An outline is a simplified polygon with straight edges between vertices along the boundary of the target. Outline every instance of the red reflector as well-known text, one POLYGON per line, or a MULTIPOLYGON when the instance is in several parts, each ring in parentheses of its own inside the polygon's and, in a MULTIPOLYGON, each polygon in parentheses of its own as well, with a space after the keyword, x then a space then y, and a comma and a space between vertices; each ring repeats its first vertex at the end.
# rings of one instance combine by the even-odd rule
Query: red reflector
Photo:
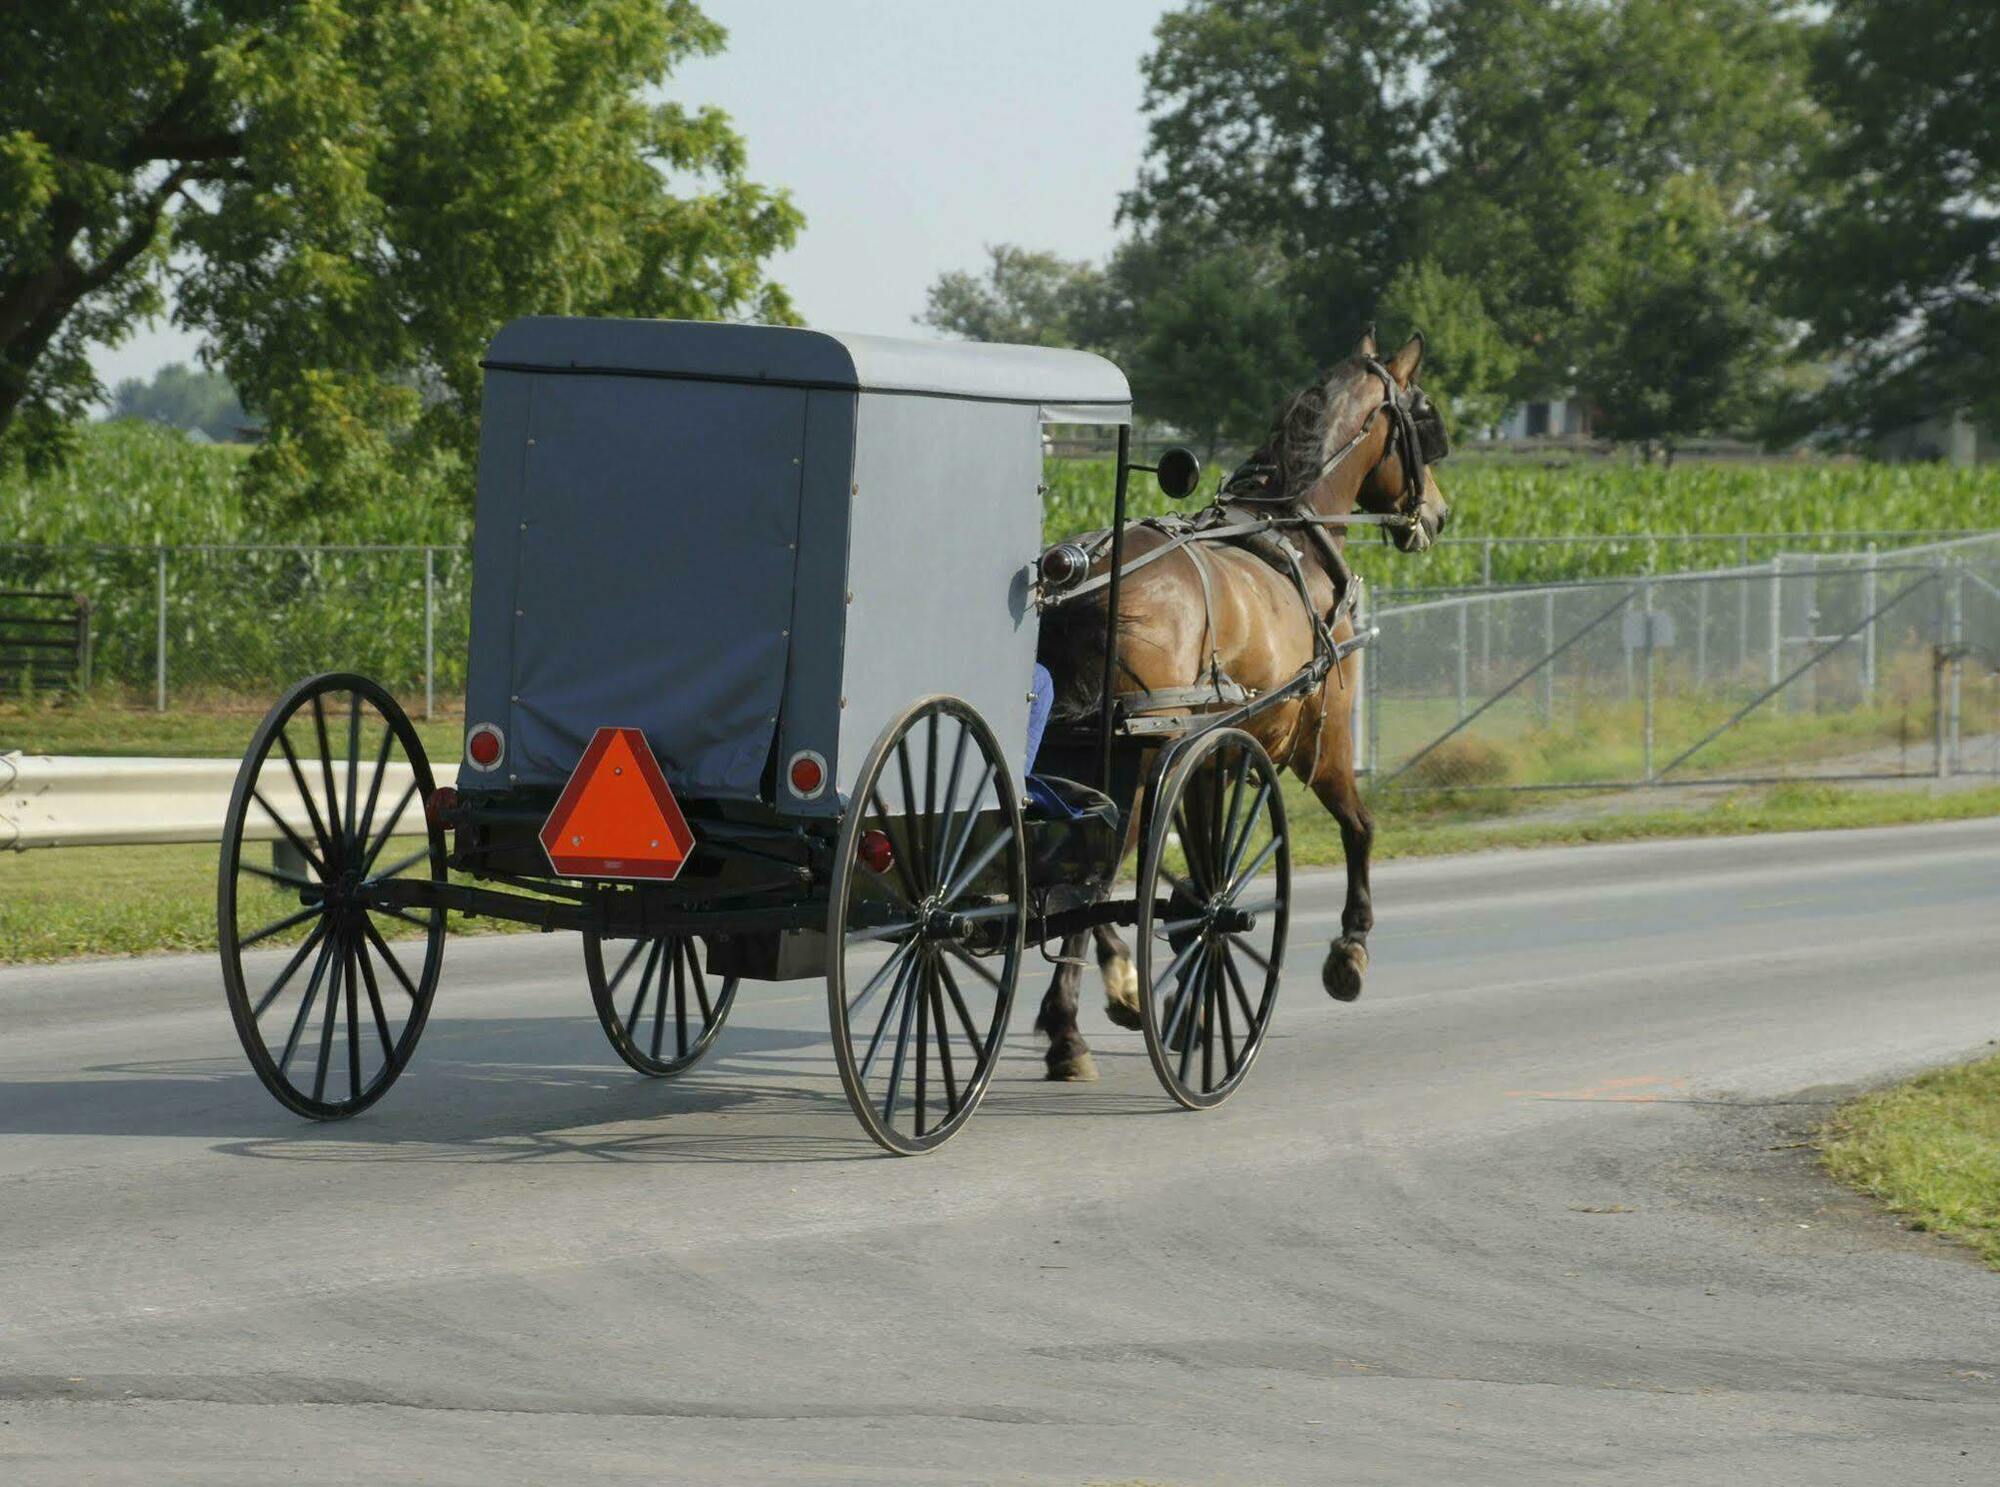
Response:
POLYGON ((818 794, 825 781, 824 765, 817 755, 810 753, 801 753, 794 756, 789 769, 789 780, 793 791, 800 796, 809 798, 818 794))
POLYGON ((886 873, 894 866, 895 858, 891 840, 885 832, 871 829, 863 834, 858 844, 857 853, 860 861, 870 871, 878 875, 886 873))
POLYGON ((456 809, 459 803, 459 795, 455 788, 448 786, 443 786, 435 789, 425 803, 426 818, 431 825, 438 825, 452 812, 456 809))
POLYGON ((678 874, 694 847, 694 837, 642 733, 635 728, 599 728, 539 834, 553 870, 564 876, 670 880, 678 874))
POLYGON ((483 769, 490 769, 499 762, 503 749, 503 741, 498 729, 489 724, 483 724, 474 728, 468 736, 466 748, 468 758, 474 765, 483 769))

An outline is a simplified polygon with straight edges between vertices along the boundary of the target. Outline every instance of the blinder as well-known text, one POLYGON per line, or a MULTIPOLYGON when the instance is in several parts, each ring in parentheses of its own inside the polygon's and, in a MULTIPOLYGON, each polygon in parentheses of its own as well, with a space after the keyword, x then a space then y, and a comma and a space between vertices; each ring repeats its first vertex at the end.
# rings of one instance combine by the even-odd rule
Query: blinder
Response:
POLYGON ((1412 384, 1408 391, 1408 406, 1422 460, 1427 465, 1439 463, 1449 456, 1449 441, 1441 414, 1419 385, 1412 384))

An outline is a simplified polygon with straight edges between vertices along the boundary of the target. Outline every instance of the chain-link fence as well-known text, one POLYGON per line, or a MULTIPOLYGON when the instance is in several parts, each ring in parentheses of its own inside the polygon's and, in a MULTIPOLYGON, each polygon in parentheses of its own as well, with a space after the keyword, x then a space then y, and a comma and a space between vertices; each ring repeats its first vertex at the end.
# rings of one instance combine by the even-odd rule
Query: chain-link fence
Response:
MULTIPOLYGON (((0 544, 0 589, 74 594, 88 610, 88 674, 76 678, 94 697, 156 707, 243 702, 266 706, 277 690, 314 671, 341 669, 360 671, 387 685, 413 711, 427 717, 462 695, 469 628, 471 569, 469 550, 457 547, 324 547, 224 546, 88 547, 0 544)), ((17 696, 48 685, 45 676, 0 676, 0 695, 17 696)))
POLYGON ((2000 534, 1880 552, 1776 554, 1767 563, 1709 571, 1570 583, 1397 594, 1377 607, 1382 634, 1365 667, 1359 750, 1379 789, 1427 791, 1604 789, 1626 786, 2000 772, 2000 534))

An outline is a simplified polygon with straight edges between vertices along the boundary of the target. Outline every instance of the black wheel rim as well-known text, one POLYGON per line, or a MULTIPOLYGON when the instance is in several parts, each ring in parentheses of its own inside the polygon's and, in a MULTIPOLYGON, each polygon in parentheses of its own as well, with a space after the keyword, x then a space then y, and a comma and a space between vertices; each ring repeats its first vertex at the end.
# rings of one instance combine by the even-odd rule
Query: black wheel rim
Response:
POLYGON ((851 1105, 869 1135, 887 1150, 905 1155, 934 1149, 958 1131, 983 1096, 998 1060, 1021 964, 1026 924, 1025 846, 1018 799, 1010 771, 990 729, 970 706, 942 696, 916 703, 882 732, 858 780, 840 834, 829 914, 829 1008, 841 1076, 851 1105), (878 872, 861 857, 862 848, 875 833, 891 843, 894 863, 878 872))
POLYGON ((737 992, 737 977, 718 978, 705 970, 700 942, 692 937, 672 936, 609 942, 609 947, 594 934, 584 935, 586 971, 598 1017, 615 1051, 638 1073, 665 1078, 689 1069, 708 1052, 723 1029, 737 992))
POLYGON ((329 674, 303 682, 274 706, 252 738, 233 791, 219 859, 218 932, 226 994, 241 1041, 262 1083, 288 1108, 316 1119, 337 1119, 356 1114, 380 1097, 407 1066, 428 1015, 443 952, 444 912, 376 907, 370 890, 393 878, 446 876, 444 834, 425 817, 433 784, 422 745, 401 708, 383 689, 359 675, 329 674), (282 957, 256 953, 286 948, 282 957))
POLYGON ((1266 1037, 1277 993, 1289 915, 1289 841, 1277 771, 1258 741, 1239 730, 1225 729, 1202 737, 1176 765, 1153 801, 1141 878, 1134 966, 1140 979, 1142 1027, 1155 1072, 1174 1099, 1188 1108, 1213 1107, 1240 1088, 1266 1037))

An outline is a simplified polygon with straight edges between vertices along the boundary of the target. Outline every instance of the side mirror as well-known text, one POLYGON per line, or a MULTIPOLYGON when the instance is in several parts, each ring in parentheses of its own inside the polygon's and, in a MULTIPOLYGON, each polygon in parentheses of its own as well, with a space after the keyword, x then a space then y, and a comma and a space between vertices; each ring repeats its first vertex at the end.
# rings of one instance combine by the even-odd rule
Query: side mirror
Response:
POLYGON ((1155 467, 1156 478, 1161 489, 1167 496, 1175 500, 1182 500, 1194 494, 1198 486, 1201 470, 1199 459, 1188 449, 1176 446, 1164 451, 1155 467))

